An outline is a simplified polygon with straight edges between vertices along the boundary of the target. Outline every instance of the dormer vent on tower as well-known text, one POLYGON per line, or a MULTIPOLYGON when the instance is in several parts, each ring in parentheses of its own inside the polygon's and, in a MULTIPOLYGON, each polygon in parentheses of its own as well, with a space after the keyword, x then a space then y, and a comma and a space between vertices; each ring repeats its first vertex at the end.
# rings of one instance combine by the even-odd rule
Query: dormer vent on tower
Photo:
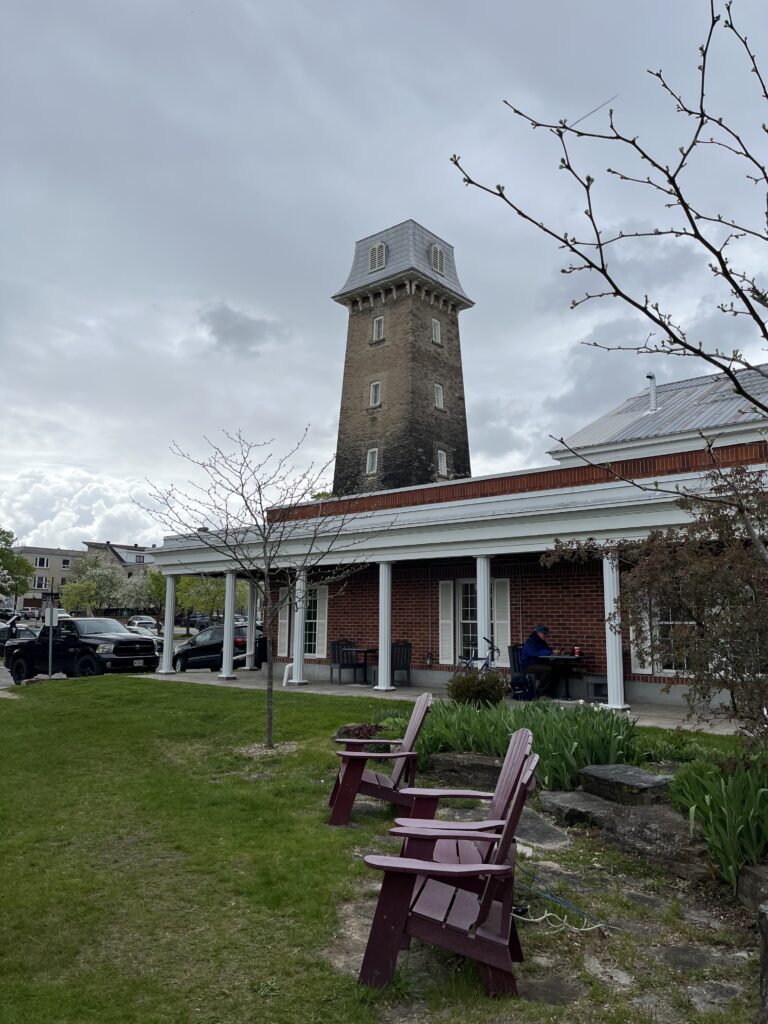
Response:
POLYGON ((334 494, 342 495, 410 486, 471 476, 458 320, 459 312, 473 305, 458 280, 452 247, 412 219, 356 242, 353 265, 344 287, 333 298, 348 308, 349 318, 334 479, 334 494))
POLYGON ((369 252, 369 272, 375 272, 384 268, 386 260, 386 247, 384 242, 379 242, 372 246, 369 252))

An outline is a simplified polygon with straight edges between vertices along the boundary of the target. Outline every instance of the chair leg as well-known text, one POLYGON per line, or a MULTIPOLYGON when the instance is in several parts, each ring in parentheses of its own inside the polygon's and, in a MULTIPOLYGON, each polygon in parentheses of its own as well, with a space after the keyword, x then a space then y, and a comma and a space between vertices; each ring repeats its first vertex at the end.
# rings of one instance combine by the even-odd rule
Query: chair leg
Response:
POLYGON ((393 977, 399 951, 406 939, 404 932, 415 882, 415 876, 397 873, 385 873, 359 976, 359 982, 364 985, 379 988, 387 984, 393 977))
POLYGON ((478 966, 485 994, 490 997, 499 996, 516 996, 518 992, 516 978, 513 972, 490 966, 479 962, 478 966))
POLYGON ((365 766, 365 761, 361 759, 343 763, 339 773, 339 777, 329 823, 334 826, 347 825, 362 777, 365 766))
POLYGON ((337 772, 336 780, 335 779, 331 794, 329 798, 328 805, 332 807, 336 799, 339 787, 339 783, 341 772, 341 766, 337 772))

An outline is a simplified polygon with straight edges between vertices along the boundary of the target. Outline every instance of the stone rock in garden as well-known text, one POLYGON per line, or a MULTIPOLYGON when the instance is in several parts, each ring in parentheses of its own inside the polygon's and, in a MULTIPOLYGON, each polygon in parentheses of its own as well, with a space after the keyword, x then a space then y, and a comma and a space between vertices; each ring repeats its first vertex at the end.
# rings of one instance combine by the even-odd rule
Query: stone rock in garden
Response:
POLYGON ((746 865, 742 868, 738 879, 737 896, 742 903, 751 910, 756 912, 761 904, 768 901, 768 864, 760 864, 758 865, 746 865))
POLYGON ((580 770, 580 777, 583 788, 587 792, 614 802, 627 805, 642 805, 659 802, 668 790, 673 775, 656 775, 637 767, 621 764, 591 765, 580 770))
POLYGON ((516 839, 536 849, 553 850, 564 848, 571 844, 571 839, 566 833, 545 819, 531 808, 525 806, 516 833, 516 839))
POLYGON ((539 1002, 550 1005, 566 1005, 574 1002, 586 995, 587 991, 586 987, 571 978, 565 978, 556 974, 549 973, 543 977, 518 977, 518 993, 520 998, 533 1002, 539 1002))
POLYGON ((620 992, 629 989, 635 981, 631 975, 614 965, 602 963, 598 958, 588 954, 584 959, 584 966, 587 971, 614 991, 620 992))
POLYGON ((493 792, 498 780, 503 759, 501 758, 465 752, 442 752, 431 755, 429 759, 429 771, 439 776, 455 788, 480 790, 493 792))
POLYGON ((703 1014, 711 1013, 717 1010, 721 1010, 734 999, 742 995, 744 991, 744 986, 734 983, 712 981, 690 986, 688 990, 688 996, 691 1003, 696 1010, 703 1014))
POLYGON ((703 881, 711 877, 706 846, 697 834, 691 837, 687 820, 671 808, 660 805, 634 806, 620 806, 589 793, 575 792, 545 792, 540 793, 541 808, 562 823, 569 824, 585 823, 600 828, 606 839, 623 851, 660 865, 676 876, 694 881, 703 881))
POLYGON ((768 901, 758 907, 758 923, 761 939, 760 991, 760 1008, 756 1024, 768 1024, 768 901))

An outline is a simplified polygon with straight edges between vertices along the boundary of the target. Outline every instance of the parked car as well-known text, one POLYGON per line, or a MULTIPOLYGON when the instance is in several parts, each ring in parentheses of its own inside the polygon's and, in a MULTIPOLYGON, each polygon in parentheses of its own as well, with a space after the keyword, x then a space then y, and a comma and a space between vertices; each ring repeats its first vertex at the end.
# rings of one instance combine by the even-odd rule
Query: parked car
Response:
MULTIPOLYGON (((174 653, 173 664, 175 671, 184 672, 189 668, 209 668, 212 672, 221 670, 224 633, 224 625, 215 625, 204 629, 177 647, 174 653)), ((244 656, 246 652, 247 630, 245 626, 234 626, 234 655, 244 656)))
MULTIPOLYGON (((61 621, 53 630, 53 673, 62 672, 68 676, 93 676, 108 672, 156 671, 159 663, 153 640, 134 634, 118 621, 110 618, 68 618, 61 621)), ((47 672, 49 660, 49 629, 45 626, 35 638, 17 638, 6 643, 4 653, 4 665, 10 670, 14 683, 19 684, 41 672, 47 672)))
POLYGON ((153 617, 144 615, 138 615, 130 618, 127 623, 128 628, 136 626, 140 626, 148 629, 157 630, 157 622, 153 617))
MULTIPOLYGON (((17 638, 28 639, 34 639, 37 635, 37 630, 25 626, 17 625, 16 630, 16 634, 17 638)), ((9 638, 10 634, 10 624, 3 621, 0 625, 0 649, 2 649, 9 638)))
POLYGON ((202 629, 210 625, 210 618, 207 614, 201 613, 192 613, 187 620, 189 626, 199 629, 202 629))
POLYGON ((163 638, 155 633, 152 629, 142 625, 130 625, 130 622, 127 627, 131 632, 138 635, 150 637, 154 643, 156 653, 159 655, 163 654, 164 644, 163 638))

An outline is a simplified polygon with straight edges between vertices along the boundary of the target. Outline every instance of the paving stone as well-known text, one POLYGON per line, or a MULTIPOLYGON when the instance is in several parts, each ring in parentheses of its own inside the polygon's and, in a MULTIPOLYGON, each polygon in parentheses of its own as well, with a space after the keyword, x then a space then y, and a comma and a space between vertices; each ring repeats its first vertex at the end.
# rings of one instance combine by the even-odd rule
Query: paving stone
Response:
POLYGON ((551 823, 530 807, 525 807, 516 834, 517 838, 526 844, 536 849, 555 850, 567 847, 571 844, 571 839, 564 831, 551 823))
POLYGON ((653 1020, 654 1024, 679 1024, 680 1017, 678 1009, 671 1006, 662 996, 652 992, 643 994, 630 1000, 631 1005, 635 1006, 653 1020))
POLYGON ((654 948, 650 951, 656 958, 663 961, 673 968, 680 971, 693 970, 701 970, 716 966, 730 969, 741 968, 752 959, 752 954, 743 950, 728 950, 715 946, 705 946, 694 944, 676 943, 654 948))
POLYGON ((752 911, 757 912, 760 905, 768 900, 768 864, 760 864, 758 865, 745 865, 741 870, 738 881, 737 895, 740 901, 752 911))
POLYGON ((631 889, 625 889, 623 895, 629 900, 649 909, 664 911, 670 904, 669 899, 645 892, 631 889))
POLYGON ((688 990, 688 998, 695 1009, 701 1013, 709 1013, 721 1009, 743 993, 745 986, 735 983, 713 981, 690 986, 688 990))
POLYGON ((587 971, 615 991, 624 991, 631 987, 634 981, 631 975, 614 965, 604 963, 594 956, 588 955, 584 957, 584 966, 587 971))
POLYGON ((627 805, 642 805, 660 802, 670 785, 673 775, 656 775, 637 767, 621 764, 593 765, 583 768, 580 772, 581 783, 585 791, 616 803, 627 805))
POLYGON ((725 922, 719 918, 710 910, 690 906, 683 904, 680 909, 681 916, 685 921, 698 927, 714 931, 721 931, 726 927, 725 922))
POLYGON ((662 866, 676 876, 694 881, 705 881, 710 877, 709 860, 706 846, 697 832, 691 837, 687 820, 671 808, 663 805, 621 806, 589 793, 575 792, 544 792, 540 794, 541 808, 563 824, 586 823, 600 828, 605 838, 621 850, 662 866))

